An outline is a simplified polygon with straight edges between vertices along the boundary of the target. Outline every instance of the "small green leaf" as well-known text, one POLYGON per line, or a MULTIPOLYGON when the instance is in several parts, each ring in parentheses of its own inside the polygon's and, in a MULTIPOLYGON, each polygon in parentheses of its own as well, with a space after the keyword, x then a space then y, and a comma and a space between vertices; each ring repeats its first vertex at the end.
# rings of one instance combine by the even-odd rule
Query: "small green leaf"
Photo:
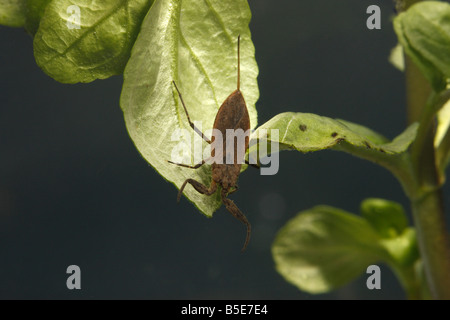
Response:
POLYGON ((37 64, 50 76, 60 82, 66 83, 89 82, 94 80, 107 78, 113 75, 121 74, 129 58, 131 49, 137 36, 143 18, 151 4, 153 0, 115 0, 99 2, 84 0, 61 0, 50 2, 44 12, 34 39, 34 52, 37 64))
POLYGON ((389 62, 396 68, 401 71, 404 71, 405 66, 403 65, 405 64, 404 59, 404 53, 403 48, 399 42, 391 51, 389 58, 389 62))
POLYGON ((369 265, 381 260, 389 260, 389 254, 381 244, 379 235, 366 220, 344 211, 329 206, 318 206, 300 213, 292 219, 279 231, 272 248, 272 253, 278 272, 289 282, 301 289, 310 293, 324 293, 337 288, 351 281, 365 271, 369 265))
MULTIPOLYGON (((258 73, 249 27, 251 15, 247 1, 243 0, 224 1, 220 0, 199 1, 195 0, 156 0, 144 21, 138 38, 133 48, 131 58, 125 69, 121 103, 128 131, 136 146, 142 155, 164 178, 173 183, 179 188, 187 178, 192 178, 209 187, 211 180, 210 165, 205 165, 195 170, 174 165, 167 162, 172 159, 172 153, 180 144, 178 132, 183 129, 187 132, 189 140, 199 138, 190 127, 172 81, 175 81, 182 94, 191 119, 202 124, 202 132, 212 128, 217 111, 222 103, 237 87, 237 38, 241 35, 241 89, 246 101, 252 129, 257 125, 255 104, 259 94, 256 78, 258 73)), ((206 216, 211 216, 221 203, 217 195, 209 197, 199 193, 189 185, 185 189, 184 193, 206 216)), ((177 195, 174 191, 174 202, 177 195)))
POLYGON ((408 227, 408 221, 402 206, 398 203, 382 199, 370 198, 363 201, 361 205, 361 213, 363 217, 367 219, 372 226, 379 233, 382 238, 393 238, 398 236, 408 227))
POLYGON ((419 257, 415 230, 408 227, 408 220, 403 208, 399 203, 382 199, 374 198, 370 198, 364 200, 361 204, 361 214, 372 226, 378 233, 382 239, 382 244, 390 254, 392 258, 391 265, 398 269, 400 267, 410 267, 419 257))
POLYGON ((444 2, 432 1, 422 1, 410 7, 407 11, 400 14, 394 19, 394 28, 397 34, 399 41, 402 45, 405 51, 417 65, 430 82, 435 90, 439 92, 446 86, 446 79, 450 78, 450 4, 444 2))
POLYGON ((0 0, 0 25, 3 25, 13 27, 20 27, 24 26, 26 18, 26 0, 0 0))
POLYGON ((419 253, 416 234, 415 229, 409 227, 404 229, 402 233, 397 235, 396 237, 387 238, 383 239, 381 243, 386 249, 389 253, 391 257, 390 265, 395 269, 401 271, 401 268, 410 267, 418 260, 420 256, 419 253))

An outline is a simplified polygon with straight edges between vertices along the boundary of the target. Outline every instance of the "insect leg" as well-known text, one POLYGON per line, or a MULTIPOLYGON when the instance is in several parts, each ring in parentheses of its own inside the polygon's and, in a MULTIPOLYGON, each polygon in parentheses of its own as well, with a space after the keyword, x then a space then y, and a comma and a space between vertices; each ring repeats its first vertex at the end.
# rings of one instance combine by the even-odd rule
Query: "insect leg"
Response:
POLYGON ((189 183, 200 193, 209 196, 215 193, 217 189, 217 185, 216 185, 215 181, 212 181, 210 186, 209 188, 197 181, 192 179, 187 179, 183 184, 179 190, 177 198, 177 202, 179 202, 184 189, 187 183, 189 183))
POLYGON ((179 163, 176 163, 169 160, 167 160, 167 162, 183 167, 187 168, 196 169, 203 165, 207 160, 201 160, 203 161, 193 166, 188 165, 179 163))
POLYGON ((246 251, 245 250, 249 242, 251 233, 251 226, 246 217, 240 210, 234 202, 226 197, 226 195, 222 189, 221 197, 222 195, 222 200, 225 205, 227 209, 233 216, 246 225, 247 229, 246 239, 243 247, 240 252, 246 251))
POLYGON ((198 134, 209 144, 211 144, 211 140, 204 135, 201 130, 198 129, 193 123, 190 118, 186 107, 180 91, 179 90, 175 82, 176 81, 172 81, 177 91, 183 107, 185 111, 188 121, 192 129, 198 134))

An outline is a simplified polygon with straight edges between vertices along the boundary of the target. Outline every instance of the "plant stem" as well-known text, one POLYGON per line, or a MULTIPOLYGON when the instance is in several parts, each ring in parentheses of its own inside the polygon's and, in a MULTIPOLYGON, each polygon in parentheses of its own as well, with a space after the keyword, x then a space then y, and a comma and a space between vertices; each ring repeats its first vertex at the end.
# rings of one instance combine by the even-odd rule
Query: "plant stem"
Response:
POLYGON ((419 69, 409 57, 405 55, 405 67, 406 89, 407 114, 407 118, 408 124, 410 124, 420 120, 423 110, 432 91, 431 87, 427 80, 424 77, 419 69))
MULTIPOLYGON (((450 259, 449 240, 445 225, 442 190, 437 171, 436 164, 434 142, 435 135, 433 123, 429 118, 427 112, 431 106, 427 103, 437 103, 436 99, 429 99, 432 93, 430 85, 417 67, 409 58, 405 55, 405 69, 407 100, 407 115, 409 124, 418 120, 422 125, 419 129, 417 141, 411 146, 411 158, 415 177, 417 181, 416 191, 410 197, 414 221, 417 231, 417 237, 428 285, 433 298, 438 299, 450 299, 450 259)), ((404 11, 419 0, 405 0, 400 2, 404 11)))
POLYGON ((426 90, 413 90, 421 81, 424 87, 428 86, 427 82, 423 75, 413 70, 417 68, 410 60, 406 65, 409 70, 406 74, 406 87, 408 99, 409 121, 419 120, 421 124, 417 139, 411 147, 411 157, 414 174, 417 180, 417 187, 411 198, 412 211, 417 233, 418 241, 427 281, 433 298, 440 299, 450 299, 450 257, 449 242, 445 224, 442 189, 436 166, 434 141, 435 135, 433 123, 430 111, 436 107, 432 104, 438 104, 439 100, 434 93, 428 104, 426 102, 426 90), (419 106, 418 101, 422 102, 422 110, 417 110, 419 106))
POLYGON ((405 268, 399 268, 394 264, 390 264, 391 267, 402 284, 402 285, 406 292, 408 300, 419 300, 424 299, 421 288, 420 284, 420 280, 417 276, 415 270, 415 265, 413 264, 405 268))
POLYGON ((450 299, 450 257, 449 253, 447 232, 445 227, 442 200, 442 193, 440 188, 436 190, 428 193, 418 200, 412 202, 413 214, 416 227, 419 246, 427 280, 433 298, 438 299, 450 299))
MULTIPOLYGON (((435 135, 433 123, 427 120, 427 106, 425 94, 426 90, 413 90, 421 81, 424 87, 429 86, 424 76, 410 69, 418 69, 410 60, 405 66, 411 70, 406 73, 406 87, 408 99, 409 121, 422 120, 417 140, 411 147, 411 155, 414 171, 418 186, 411 198, 411 202, 414 220, 417 231, 418 242, 430 291, 434 299, 450 299, 450 256, 449 243, 445 223, 442 190, 436 167, 434 140, 435 135), (418 110, 419 105, 418 101, 422 102, 422 110, 418 110)), ((437 99, 430 99, 435 103, 437 99)))

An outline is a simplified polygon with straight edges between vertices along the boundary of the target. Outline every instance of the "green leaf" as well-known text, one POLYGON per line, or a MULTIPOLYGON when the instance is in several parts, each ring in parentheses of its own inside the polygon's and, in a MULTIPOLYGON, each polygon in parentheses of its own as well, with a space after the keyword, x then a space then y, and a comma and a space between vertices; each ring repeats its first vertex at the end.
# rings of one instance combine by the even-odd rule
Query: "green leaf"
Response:
POLYGON ((414 228, 408 227, 403 230, 403 232, 395 237, 385 238, 382 240, 382 244, 390 254, 391 258, 390 264, 397 272, 401 272, 404 268, 412 267, 416 261, 420 258, 417 241, 416 232, 414 228))
POLYGON ((414 139, 417 128, 417 124, 412 125, 400 135, 391 142, 381 135, 363 126, 342 120, 336 120, 314 114, 288 112, 279 114, 264 124, 260 126, 252 136, 252 140, 263 136, 262 130, 266 130, 270 133, 270 129, 279 129, 278 139, 274 139, 273 136, 269 136, 265 139, 259 139, 269 141, 278 141, 280 150, 290 149, 305 152, 310 152, 333 148, 351 153, 357 156, 372 158, 376 160, 380 157, 386 157, 390 155, 396 155, 405 152, 414 139))
POLYGON ((411 6, 407 11, 400 14, 394 19, 394 28, 397 34, 399 41, 402 45, 405 51, 417 65, 432 85, 435 91, 440 91, 445 88, 446 83, 446 79, 450 78, 450 4, 444 2, 432 1, 423 1, 411 6))
POLYGON ((60 82, 66 83, 89 82, 94 80, 107 78, 113 75, 121 74, 129 58, 131 49, 137 36, 143 18, 151 4, 152 0, 115 0, 99 2, 84 0, 61 0, 50 2, 44 12, 34 39, 34 53, 37 64, 50 76, 60 82))
POLYGON ((372 226, 378 233, 382 239, 382 244, 390 254, 396 266, 411 266, 419 257, 415 230, 408 227, 408 220, 403 208, 399 203, 382 199, 374 198, 370 198, 364 200, 361 204, 361 214, 372 226))
POLYGON ((361 205, 361 213, 364 218, 367 219, 374 229, 379 233, 382 238, 393 238, 398 236, 408 227, 408 221, 402 206, 399 203, 382 199, 374 198, 370 198, 363 201, 361 205))
POLYGON ((389 260, 389 254, 380 243, 381 239, 378 234, 366 220, 336 208, 325 206, 318 206, 302 212, 288 222, 278 233, 272 247, 272 254, 276 264, 277 271, 289 282, 295 285, 302 290, 315 294, 327 292, 337 288, 351 281, 365 271, 369 265, 381 260, 389 260))
POLYGON ((411 125, 391 142, 383 136, 363 126, 342 120, 336 120, 314 114, 287 112, 279 114, 259 127, 252 135, 247 157, 252 161, 259 161, 271 152, 271 144, 278 145, 279 150, 296 150, 302 152, 309 152, 330 149, 347 152, 351 154, 376 163, 388 169, 398 178, 407 194, 412 194, 414 183, 412 177, 410 159, 407 150, 416 137, 418 126, 417 122, 411 125), (263 148, 266 146, 267 151, 263 148))
MULTIPOLYGON (((185 129, 189 139, 201 139, 190 127, 172 81, 175 81, 182 94, 191 119, 202 123, 202 131, 212 128, 217 111, 224 100, 237 88, 237 37, 241 35, 241 89, 246 101, 252 129, 257 125, 255 104, 259 94, 256 78, 258 73, 249 27, 251 15, 247 1, 243 0, 224 1, 220 0, 199 1, 195 0, 156 0, 143 23, 141 32, 133 48, 131 57, 124 74, 124 84, 121 97, 121 103, 128 131, 137 148, 145 159, 166 179, 179 187, 188 178, 192 178, 209 187, 211 180, 210 165, 205 165, 195 170, 174 165, 167 162, 180 144, 177 134, 181 129, 185 129)), ((217 196, 209 197, 198 193, 189 184, 183 193, 206 215, 211 216, 221 203, 217 196)), ((174 202, 177 195, 174 191, 174 202)))
POLYGON ((24 26, 26 18, 26 0, 0 0, 0 25, 3 25, 13 27, 20 27, 24 26))
POLYGON ((405 66, 403 65, 405 64, 404 59, 404 53, 403 48, 399 42, 391 51, 389 58, 389 62, 396 68, 401 71, 404 71, 405 66))
POLYGON ((40 21, 45 11, 46 6, 50 3, 51 0, 27 0, 27 14, 25 26, 26 30, 32 35, 34 36, 38 29, 40 21))
POLYGON ((272 253, 278 272, 289 282, 301 289, 310 293, 322 293, 330 291, 351 281, 365 271, 369 265, 379 262, 389 264, 410 296, 417 296, 419 288, 417 275, 414 271, 415 266, 420 260, 415 230, 407 226, 407 220, 402 207, 397 203, 381 199, 366 199, 361 205, 363 217, 359 217, 350 213, 328 206, 318 206, 300 213, 286 224, 278 233, 272 247, 272 253))

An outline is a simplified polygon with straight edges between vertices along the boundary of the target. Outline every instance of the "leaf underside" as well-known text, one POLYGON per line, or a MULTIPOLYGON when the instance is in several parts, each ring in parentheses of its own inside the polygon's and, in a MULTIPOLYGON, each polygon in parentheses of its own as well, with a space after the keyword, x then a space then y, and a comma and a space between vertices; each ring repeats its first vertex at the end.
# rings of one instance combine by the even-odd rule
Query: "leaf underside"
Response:
MULTIPOLYGON (((204 165, 196 170, 185 168, 168 163, 174 150, 180 143, 174 134, 184 128, 192 140, 198 138, 189 125, 184 111, 172 81, 175 81, 182 94, 191 119, 201 126, 203 131, 212 128, 215 116, 221 104, 237 87, 237 37, 241 35, 241 77, 240 86, 249 111, 251 127, 255 127, 257 123, 255 104, 259 96, 257 81, 258 70, 254 56, 254 50, 248 25, 252 16, 246 0, 240 0, 224 2, 220 0, 195 1, 156 0, 142 24, 141 31, 133 48, 130 60, 125 69, 121 103, 128 131, 141 155, 166 179, 180 188, 181 184, 188 178, 192 178, 209 187, 211 180, 210 165, 204 165)), ((208 217, 222 205, 217 194, 209 197, 198 193, 189 184, 183 193, 208 217)), ((177 197, 174 191, 174 202, 177 197)), ((196 163, 185 163, 191 165, 196 163)))

